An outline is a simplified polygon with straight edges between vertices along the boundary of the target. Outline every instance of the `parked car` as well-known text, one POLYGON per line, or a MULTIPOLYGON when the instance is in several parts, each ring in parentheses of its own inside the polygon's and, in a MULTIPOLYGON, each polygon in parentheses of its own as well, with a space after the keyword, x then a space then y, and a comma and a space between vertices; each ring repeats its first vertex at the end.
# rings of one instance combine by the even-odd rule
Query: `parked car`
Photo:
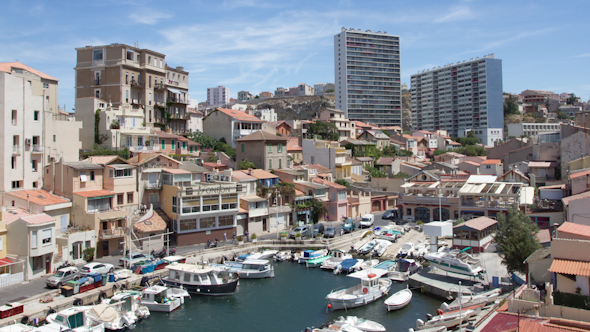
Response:
POLYGON ((324 233, 324 238, 334 238, 335 236, 336 230, 335 232, 335 227, 331 226, 327 226, 324 233))
POLYGON ((58 270, 53 276, 49 277, 46 283, 47 287, 52 288, 59 288, 63 285, 68 281, 73 280, 77 280, 81 278, 81 275, 79 271, 76 267, 67 267, 58 270))
POLYGON ((92 262, 94 263, 89 263, 85 265, 80 269, 83 276, 84 275, 95 273, 104 274, 108 273, 112 273, 114 270, 114 265, 108 263, 92 262))
POLYGON ((143 253, 138 252, 136 253, 132 253, 131 255, 131 259, 130 259, 129 255, 124 256, 124 257, 119 259, 119 264, 124 266, 128 266, 144 260, 148 260, 151 259, 151 256, 143 254, 143 253))
POLYGON ((393 209, 385 211, 383 215, 382 214, 382 219, 393 221, 394 221, 397 223, 399 223, 402 219, 402 214, 401 210, 397 209, 393 209))
POLYGON ((304 238, 309 236, 309 227, 305 225, 303 226, 299 226, 297 227, 289 233, 289 238, 293 238, 294 240, 296 232, 297 233, 301 233, 301 236, 304 238))
POLYGON ((322 223, 318 223, 313 225, 312 230, 313 237, 315 237, 318 233, 322 235, 324 234, 325 228, 323 224, 322 223))
POLYGON ((361 220, 359 223, 359 228, 372 227, 374 222, 374 215, 370 214, 366 214, 368 215, 363 215, 361 220))
POLYGON ((356 226, 354 219, 347 219, 344 223, 342 227, 342 229, 344 232, 345 233, 349 233, 355 230, 356 226))

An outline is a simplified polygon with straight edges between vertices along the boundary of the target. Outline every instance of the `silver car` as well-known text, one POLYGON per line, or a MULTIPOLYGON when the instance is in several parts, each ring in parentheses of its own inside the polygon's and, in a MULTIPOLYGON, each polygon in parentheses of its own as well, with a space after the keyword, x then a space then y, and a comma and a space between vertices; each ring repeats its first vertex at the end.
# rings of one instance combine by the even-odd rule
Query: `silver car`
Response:
POLYGON ((49 277, 46 283, 47 287, 52 288, 61 288, 67 281, 80 279, 81 275, 76 267, 66 267, 68 268, 63 268, 57 271, 53 276, 49 277))

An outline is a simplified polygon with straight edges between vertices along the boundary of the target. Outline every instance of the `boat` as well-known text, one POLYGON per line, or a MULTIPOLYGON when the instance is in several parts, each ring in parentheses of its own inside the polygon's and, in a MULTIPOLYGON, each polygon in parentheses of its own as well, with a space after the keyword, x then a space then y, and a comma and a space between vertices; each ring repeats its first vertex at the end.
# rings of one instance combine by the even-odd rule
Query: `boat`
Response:
POLYGON ((445 271, 472 276, 478 276, 484 272, 484 269, 481 263, 481 260, 473 258, 473 257, 465 252, 468 248, 461 250, 457 249, 440 251, 435 253, 429 253, 424 255, 424 258, 429 261, 431 265, 445 271))
POLYGON ((192 264, 182 263, 168 266, 169 271, 169 275, 161 280, 166 286, 180 287, 184 288, 190 293, 194 293, 200 295, 209 295, 214 296, 225 295, 229 295, 234 293, 237 287, 239 279, 239 274, 230 271, 230 268, 226 266, 213 266, 206 264, 192 264))
POLYGON ((356 270, 360 268, 360 266, 364 260, 362 259, 348 259, 344 260, 334 268, 333 272, 334 274, 338 274, 344 271, 348 273, 354 272, 356 270))
POLYGON ((115 331, 135 328, 135 324, 138 320, 134 320, 132 315, 128 315, 126 311, 118 304, 99 303, 99 304, 92 306, 91 309, 86 312, 90 320, 96 323, 102 323, 107 330, 115 331))
POLYGON ((290 250, 284 250, 286 251, 281 251, 275 254, 274 259, 275 261, 280 262, 288 260, 292 257, 292 254, 290 250))
POLYGON ((184 302, 184 297, 189 296, 188 292, 185 290, 158 285, 154 285, 144 289, 141 296, 140 303, 148 308, 152 311, 165 312, 171 312, 180 307, 184 302))
POLYGON ((395 293, 387 299, 386 299, 384 303, 388 311, 398 310, 408 305, 412 299, 413 293, 409 288, 405 288, 395 293))
MULTIPOLYGON (((427 328, 420 330, 423 332, 447 332, 447 330, 446 326, 442 325, 444 326, 439 326, 435 327, 427 328)), ((412 328, 410 328, 409 327, 408 332, 414 332, 416 331, 412 328)))
POLYGON ((274 278, 274 268, 269 260, 255 259, 251 259, 249 258, 242 262, 227 261, 223 264, 230 268, 230 272, 238 273, 240 278, 256 279, 261 278, 274 278))
POLYGON ((376 257, 381 257, 392 243, 390 241, 381 239, 377 239, 373 240, 377 242, 375 246, 371 252, 371 256, 376 257))
POLYGON ((356 278, 360 280, 360 283, 352 287, 334 290, 328 294, 326 298, 331 306, 332 310, 347 309, 362 306, 372 302, 382 297, 387 294, 391 286, 392 282, 389 278, 380 278, 387 273, 385 270, 371 269, 356 272, 348 275, 348 277, 356 278))
POLYGON ((256 259, 269 259, 275 256, 278 252, 278 250, 264 250, 259 253, 256 259))
POLYGON ((358 254, 360 255, 364 255, 369 253, 372 251, 376 244, 375 240, 370 240, 372 241, 367 242, 357 249, 358 254))
POLYGON ((107 304, 116 306, 118 311, 120 311, 122 315, 127 315, 131 321, 136 322, 145 319, 149 318, 150 314, 149 308, 139 303, 138 299, 142 293, 140 291, 128 290, 114 292, 116 293, 109 299, 105 299, 101 302, 107 304))
POLYGON ((459 309, 459 304, 462 307, 467 307, 480 304, 482 305, 486 305, 493 302, 497 300, 502 291, 500 288, 497 288, 492 290, 480 293, 467 296, 459 294, 455 300, 449 304, 444 301, 441 305, 440 309, 444 312, 454 311, 459 309))
POLYGON ((365 318, 359 318, 355 316, 351 316, 343 317, 341 316, 330 325, 330 327, 334 326, 335 327, 341 326, 350 325, 359 330, 367 332, 385 332, 386 328, 383 325, 365 318))
POLYGON ((403 244, 397 255, 397 257, 403 258, 409 255, 410 255, 411 251, 412 253, 414 249, 414 243, 410 242, 408 242, 403 244))
POLYGON ((374 267, 379 264, 379 260, 375 259, 367 259, 369 260, 364 260, 360 265, 358 269, 359 270, 366 270, 374 267))
POLYGON ((241 255, 236 258, 235 257, 235 261, 236 261, 240 262, 245 260, 254 253, 249 253, 241 255))
POLYGON ((376 231, 375 229, 374 232, 376 238, 386 240, 392 242, 396 242, 397 239, 403 235, 403 233, 391 227, 376 227, 376 231))
POLYGON ((481 312, 482 305, 477 305, 475 306, 467 307, 460 310, 452 311, 440 314, 436 316, 427 315, 427 320, 426 322, 420 319, 417 319, 416 324, 416 330, 422 330, 435 327, 444 326, 447 328, 451 328, 460 324, 461 324, 481 312))
POLYGON ((306 267, 310 268, 317 267, 321 266, 322 263, 327 260, 333 257, 330 255, 326 255, 324 256, 323 256, 311 259, 306 261, 306 267))
POLYGON ((388 277, 394 281, 398 281, 402 282, 408 280, 409 276, 420 270, 422 267, 418 262, 412 259, 401 259, 396 261, 395 269, 388 271, 388 277))
POLYGON ((341 250, 335 249, 330 252, 330 258, 322 262, 321 266, 320 267, 324 269, 330 269, 332 270, 339 264, 344 260, 348 259, 352 259, 352 255, 344 252, 341 250))
POLYGON ((395 269, 396 265, 396 261, 391 260, 388 260, 381 262, 373 268, 378 269, 382 269, 387 271, 391 271, 395 269))
POLYGON ((413 252, 411 254, 412 257, 422 257, 427 253, 428 249, 428 247, 423 243, 418 243, 414 248, 413 252))
POLYGON ((103 332, 105 328, 104 324, 93 321, 88 317, 87 312, 92 309, 92 306, 75 306, 55 313, 48 314, 46 318, 46 322, 54 326, 57 325, 61 328, 55 331, 66 330, 70 330, 76 332, 103 332))
POLYGON ((306 250, 304 251, 302 256, 299 257, 298 263, 304 263, 309 260, 315 258, 321 257, 327 255, 329 250, 325 249, 320 249, 322 250, 315 250, 317 251, 310 250, 306 250))

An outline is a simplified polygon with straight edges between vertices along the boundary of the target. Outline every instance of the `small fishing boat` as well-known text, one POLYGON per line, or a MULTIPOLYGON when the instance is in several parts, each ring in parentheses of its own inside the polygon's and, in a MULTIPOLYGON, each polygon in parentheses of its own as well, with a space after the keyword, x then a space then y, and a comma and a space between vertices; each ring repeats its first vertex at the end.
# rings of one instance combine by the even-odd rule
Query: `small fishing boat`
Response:
POLYGON ((230 272, 238 273, 240 277, 245 279, 274 278, 274 268, 269 260, 255 259, 251 259, 249 258, 242 262, 225 261, 224 265, 230 268, 230 272))
POLYGON ((105 328, 104 324, 91 320, 87 313, 94 307, 92 306, 75 306, 55 313, 47 314, 46 321, 54 326, 57 325, 61 328, 56 331, 65 330, 77 332, 103 332, 105 328))
POLYGON ((280 262, 288 260, 292 257, 292 254, 290 250, 283 250, 285 251, 281 251, 275 254, 274 259, 275 261, 280 262))
POLYGON ((352 259, 352 255, 346 253, 341 250, 335 249, 330 252, 330 258, 322 262, 321 266, 320 267, 324 269, 330 269, 332 270, 339 264, 343 261, 347 259, 352 259))
POLYGON ((330 255, 326 255, 324 256, 323 256, 311 259, 306 261, 306 267, 310 268, 317 267, 321 266, 322 263, 327 260, 333 257, 330 255))
POLYGON ((161 279, 165 285, 175 287, 181 287, 185 289, 190 293, 194 293, 200 295, 208 295, 212 296, 229 295, 233 294, 237 287, 239 279, 239 274, 230 271, 230 267, 224 266, 213 266, 206 264, 194 264, 180 263, 182 264, 170 265, 168 267, 170 275, 161 279))
POLYGON ((360 255, 364 255, 369 253, 372 251, 376 244, 375 239, 364 244, 360 247, 357 250, 358 254, 360 255))
POLYGON ((115 292, 113 296, 109 299, 105 299, 101 302, 107 304, 116 306, 119 311, 124 315, 128 315, 131 321, 135 322, 140 320, 149 318, 150 314, 149 308, 139 303, 140 302, 136 299, 141 295, 141 291, 127 290, 115 292))
POLYGON ((440 308, 443 312, 455 311, 458 310, 460 305, 464 308, 475 305, 485 305, 493 302, 497 300, 502 291, 500 288, 480 293, 467 296, 463 294, 459 294, 455 300, 449 304, 444 301, 440 308))
POLYGON ((482 309, 482 305, 477 305, 475 306, 467 307, 460 310, 452 311, 444 313, 440 313, 438 316, 427 315, 427 320, 425 323, 422 319, 417 319, 416 324, 416 330, 422 330, 434 327, 444 326, 447 328, 451 328, 460 324, 468 320, 472 317, 478 314, 482 309))
POLYGON ((384 303, 388 311, 398 310, 408 305, 412 298, 412 292, 409 288, 405 288, 395 293, 387 299, 384 303))
POLYGON ((184 302, 184 297, 188 297, 189 295, 187 291, 168 287, 155 285, 144 289, 141 298, 140 303, 148 307, 151 311, 166 312, 171 312, 180 307, 184 302), (174 290, 182 291, 184 293, 174 292, 174 290))
POLYGON ((392 243, 390 241, 386 240, 379 239, 375 239, 376 244, 372 251, 371 252, 371 256, 376 257, 381 257, 392 243))
POLYGON ((409 276, 413 274, 421 269, 421 264, 416 261, 412 259, 401 259, 396 261, 396 265, 394 269, 388 272, 388 276, 391 280, 401 282, 408 280, 409 276))
POLYGON ((344 260, 334 268, 333 272, 334 274, 338 274, 344 271, 345 272, 350 273, 355 271, 360 268, 360 266, 363 262, 365 260, 361 259, 347 259, 345 260, 344 260))
POLYGON ((371 320, 364 318, 359 318, 355 316, 351 316, 343 317, 341 316, 330 325, 330 327, 336 327, 350 325, 359 330, 367 332, 385 332, 386 328, 383 325, 371 320))
POLYGON ((408 242, 403 244, 397 255, 397 257, 403 258, 409 255, 414 249, 414 243, 410 242, 408 242))
POLYGON ((320 250, 315 250, 317 251, 309 250, 305 250, 302 255, 303 256, 299 257, 298 263, 302 264, 303 263, 307 262, 308 260, 325 256, 329 253, 327 249, 322 249, 320 250))
POLYGON ((376 270, 371 270, 359 271, 348 275, 348 277, 356 278, 360 280, 360 283, 352 287, 334 290, 328 294, 326 298, 331 306, 332 310, 347 309, 362 306, 372 302, 382 297, 387 294, 391 286, 392 282, 389 278, 380 278, 388 272, 381 270, 376 270))

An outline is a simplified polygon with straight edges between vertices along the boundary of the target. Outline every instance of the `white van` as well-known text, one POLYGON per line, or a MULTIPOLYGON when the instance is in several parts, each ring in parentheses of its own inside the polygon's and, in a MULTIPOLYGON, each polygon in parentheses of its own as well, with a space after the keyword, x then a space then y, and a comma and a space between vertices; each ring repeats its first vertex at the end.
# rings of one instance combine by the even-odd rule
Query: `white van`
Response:
POLYGON ((365 214, 367 215, 363 215, 361 220, 359 223, 359 228, 363 228, 367 227, 368 228, 373 226, 374 220, 374 215, 372 214, 365 214))

